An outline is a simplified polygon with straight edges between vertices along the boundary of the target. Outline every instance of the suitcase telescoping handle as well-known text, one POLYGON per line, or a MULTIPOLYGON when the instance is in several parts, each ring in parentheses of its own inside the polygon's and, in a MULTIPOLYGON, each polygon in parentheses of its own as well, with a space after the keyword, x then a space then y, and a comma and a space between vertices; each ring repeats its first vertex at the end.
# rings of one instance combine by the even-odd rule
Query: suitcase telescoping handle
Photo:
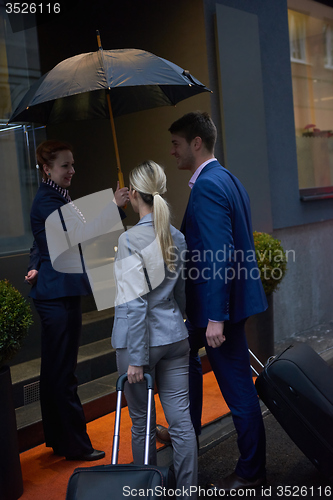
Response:
MULTIPOLYGON (((117 394, 116 412, 115 417, 114 431, 112 451, 112 465, 117 464, 118 460, 119 440, 120 425, 121 413, 121 407, 122 393, 124 389, 124 385, 127 380, 127 372, 118 378, 116 386, 117 394)), ((151 417, 152 401, 154 393, 154 382, 152 376, 149 374, 145 373, 144 376, 148 393, 147 411, 146 428, 145 442, 144 459, 144 464, 148 466, 149 460, 150 431, 151 421, 151 417)))
MULTIPOLYGON (((264 365, 262 363, 254 354, 249 348, 248 350, 250 354, 257 362, 261 367, 262 368, 264 368, 264 365)), ((252 365, 251 366, 250 364, 251 368, 256 375, 259 376, 259 374, 252 365)))

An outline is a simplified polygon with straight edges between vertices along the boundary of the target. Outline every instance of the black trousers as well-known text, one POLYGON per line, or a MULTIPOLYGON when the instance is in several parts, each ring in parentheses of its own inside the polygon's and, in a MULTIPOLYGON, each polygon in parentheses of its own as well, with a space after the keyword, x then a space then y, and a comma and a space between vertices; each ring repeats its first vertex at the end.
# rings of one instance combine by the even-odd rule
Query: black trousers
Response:
POLYGON ((75 374, 82 324, 81 301, 80 296, 75 296, 48 300, 38 300, 34 299, 34 303, 41 320, 41 361, 40 384, 40 398, 43 424, 46 446, 52 447, 57 454, 68 457, 72 457, 86 453, 91 453, 93 449, 86 430, 86 424, 83 409, 77 393, 77 379, 75 374))

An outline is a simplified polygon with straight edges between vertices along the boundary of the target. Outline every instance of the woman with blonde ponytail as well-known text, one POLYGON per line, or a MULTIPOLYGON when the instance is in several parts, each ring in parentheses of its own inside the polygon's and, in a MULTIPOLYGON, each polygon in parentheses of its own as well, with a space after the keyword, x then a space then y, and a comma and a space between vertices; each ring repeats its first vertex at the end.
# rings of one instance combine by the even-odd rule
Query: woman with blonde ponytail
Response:
POLYGON ((155 232, 160 245, 163 258, 167 266, 172 268, 172 253, 173 241, 170 228, 170 211, 167 203, 161 195, 166 192, 166 177, 162 168, 156 163, 152 161, 142 163, 142 164, 131 172, 129 181, 133 189, 140 193, 141 197, 146 204, 153 208, 153 216, 155 232))
MULTIPOLYGON (((138 223, 120 236, 115 266, 116 295, 114 324, 112 334, 112 345, 116 350, 118 371, 120 375, 127 372, 128 381, 125 385, 125 394, 132 422, 132 447, 134 463, 143 464, 146 415, 147 393, 143 379, 143 373, 150 373, 156 382, 160 398, 168 424, 174 453, 174 465, 177 487, 183 491, 197 485, 197 443, 189 412, 188 377, 188 362, 189 354, 188 333, 183 320, 185 304, 184 262, 186 251, 184 236, 170 224, 170 211, 167 203, 162 196, 166 191, 166 177, 163 169, 154 161, 146 161, 131 171, 129 177, 129 198, 134 211, 139 214, 140 219, 138 223)), ((155 406, 153 405, 151 424, 150 463, 156 465, 156 425, 155 406)), ((196 499, 194 493, 191 498, 196 499)))

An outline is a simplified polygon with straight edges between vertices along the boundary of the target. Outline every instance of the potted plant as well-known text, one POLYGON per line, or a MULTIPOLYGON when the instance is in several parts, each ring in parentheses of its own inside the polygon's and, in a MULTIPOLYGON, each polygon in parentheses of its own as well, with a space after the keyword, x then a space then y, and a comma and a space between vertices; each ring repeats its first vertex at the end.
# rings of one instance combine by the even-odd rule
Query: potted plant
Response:
MULTIPOLYGON (((255 251, 261 280, 268 303, 268 310, 250 317, 246 322, 245 329, 249 345, 249 347, 262 363, 265 363, 268 358, 274 354, 274 328, 273 305, 273 294, 278 288, 285 275, 287 268, 287 259, 286 254, 279 240, 267 233, 255 231, 253 234, 255 247, 255 251)), ((260 368, 256 364, 255 369, 260 368)))
POLYGON ((0 415, 0 448, 1 452, 0 461, 0 497, 9 500, 16 500, 23 494, 23 485, 19 454, 16 422, 15 409, 13 400, 10 368, 5 363, 12 359, 21 347, 24 338, 27 334, 29 328, 32 323, 32 314, 30 306, 20 292, 13 287, 7 280, 0 280, 0 406, 1 410, 0 415))
POLYGON ((255 231, 253 234, 257 261, 260 272, 261 279, 266 296, 269 296, 277 289, 286 273, 287 267, 287 261, 286 254, 281 244, 281 241, 266 233, 255 231))

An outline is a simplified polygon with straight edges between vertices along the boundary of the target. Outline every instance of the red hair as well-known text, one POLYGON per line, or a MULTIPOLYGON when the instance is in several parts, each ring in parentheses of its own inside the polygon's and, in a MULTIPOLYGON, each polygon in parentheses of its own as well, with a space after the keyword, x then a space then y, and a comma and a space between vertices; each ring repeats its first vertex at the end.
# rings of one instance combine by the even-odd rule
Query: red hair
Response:
POLYGON ((73 154, 73 149, 71 145, 65 142, 54 140, 46 140, 39 145, 36 150, 37 164, 38 162, 39 169, 44 179, 47 179, 47 175, 44 171, 43 166, 45 164, 52 168, 53 162, 57 158, 59 151, 71 151, 73 154))

